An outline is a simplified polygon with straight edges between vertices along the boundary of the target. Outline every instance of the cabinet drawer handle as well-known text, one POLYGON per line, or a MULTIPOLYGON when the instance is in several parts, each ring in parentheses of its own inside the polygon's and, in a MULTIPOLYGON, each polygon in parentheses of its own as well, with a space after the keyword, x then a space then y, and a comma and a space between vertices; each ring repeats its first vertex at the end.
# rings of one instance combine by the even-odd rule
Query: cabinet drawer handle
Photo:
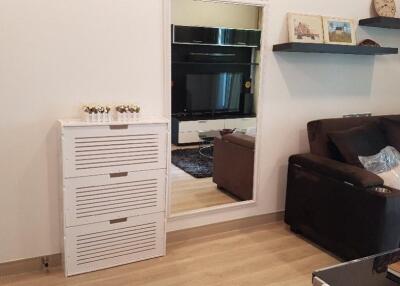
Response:
POLYGON ((110 175, 110 178, 127 177, 128 176, 128 172, 122 172, 118 173, 112 173, 108 174, 110 175))
POLYGON ((246 45, 248 43, 244 42, 236 42, 236 44, 241 45, 246 45))
POLYGON ((124 124, 120 125, 111 125, 109 126, 111 130, 117 130, 128 129, 128 125, 127 124, 124 124))
POLYGON ((115 224, 120 223, 127 222, 128 218, 126 217, 127 218, 123 218, 111 220, 110 221, 109 220, 110 224, 115 224))
POLYGON ((198 121, 198 123, 202 123, 203 124, 208 122, 205 120, 201 121, 198 121))

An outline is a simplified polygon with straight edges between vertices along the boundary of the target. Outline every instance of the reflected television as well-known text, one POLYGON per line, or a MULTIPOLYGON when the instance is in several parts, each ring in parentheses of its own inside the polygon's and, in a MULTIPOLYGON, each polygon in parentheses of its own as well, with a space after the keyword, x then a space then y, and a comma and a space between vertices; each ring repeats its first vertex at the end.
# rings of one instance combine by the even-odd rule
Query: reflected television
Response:
POLYGON ((244 73, 240 73, 222 72, 224 73, 208 74, 186 74, 186 106, 185 111, 189 113, 235 113, 240 112, 241 101, 244 73))

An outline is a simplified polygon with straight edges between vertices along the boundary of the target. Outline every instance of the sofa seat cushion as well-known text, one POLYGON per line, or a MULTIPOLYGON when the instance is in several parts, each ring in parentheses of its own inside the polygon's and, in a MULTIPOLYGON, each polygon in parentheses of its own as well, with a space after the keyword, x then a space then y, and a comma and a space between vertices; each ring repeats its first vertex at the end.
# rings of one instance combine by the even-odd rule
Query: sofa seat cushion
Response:
POLYGON ((358 157, 361 156, 370 156, 378 153, 384 148, 388 145, 384 134, 376 123, 372 122, 361 126, 352 128, 342 131, 337 131, 328 133, 328 136, 335 145, 339 151, 345 162, 363 168, 363 167, 358 157))
POLYGON ((378 174, 378 176, 382 178, 384 181, 384 185, 391 188, 395 189, 400 190, 400 165, 388 171, 378 174))
POLYGON ((398 150, 400 153, 400 120, 398 120, 387 118, 382 118, 381 121, 383 130, 385 134, 388 144, 388 145, 392 146, 398 150))

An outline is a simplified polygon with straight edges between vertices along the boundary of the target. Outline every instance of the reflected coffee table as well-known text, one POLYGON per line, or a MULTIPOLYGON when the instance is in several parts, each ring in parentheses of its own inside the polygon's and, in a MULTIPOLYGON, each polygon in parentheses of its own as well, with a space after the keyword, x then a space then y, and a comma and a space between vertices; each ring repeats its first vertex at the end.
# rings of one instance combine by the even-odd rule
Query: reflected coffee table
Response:
POLYGON ((392 251, 352 261, 335 266, 319 270, 313 273, 313 286, 389 286, 400 285, 400 278, 392 273, 388 272, 388 265, 395 263, 400 261, 400 248, 392 251))
POLYGON ((200 155, 209 159, 213 159, 213 156, 206 153, 207 151, 212 149, 214 145, 214 142, 215 138, 221 138, 221 135, 219 130, 213 131, 215 130, 211 131, 203 131, 205 132, 199 131, 198 133, 201 140, 201 144, 199 146, 199 153, 200 155))

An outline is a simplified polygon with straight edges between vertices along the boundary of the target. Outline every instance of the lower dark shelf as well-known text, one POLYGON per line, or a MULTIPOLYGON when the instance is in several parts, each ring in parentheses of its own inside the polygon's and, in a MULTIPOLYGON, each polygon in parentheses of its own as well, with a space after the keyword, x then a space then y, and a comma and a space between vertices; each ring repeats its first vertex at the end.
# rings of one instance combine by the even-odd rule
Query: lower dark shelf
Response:
POLYGON ((382 28, 393 29, 400 29, 400 18, 384 17, 372 17, 374 18, 369 18, 360 20, 359 23, 360 26, 365 26, 382 28))
POLYGON ((398 48, 377 47, 359 46, 340 45, 326 44, 300 43, 284 43, 284 44, 273 45, 273 52, 287 52, 310 53, 318 53, 341 54, 368 55, 381 55, 398 54, 398 48))

